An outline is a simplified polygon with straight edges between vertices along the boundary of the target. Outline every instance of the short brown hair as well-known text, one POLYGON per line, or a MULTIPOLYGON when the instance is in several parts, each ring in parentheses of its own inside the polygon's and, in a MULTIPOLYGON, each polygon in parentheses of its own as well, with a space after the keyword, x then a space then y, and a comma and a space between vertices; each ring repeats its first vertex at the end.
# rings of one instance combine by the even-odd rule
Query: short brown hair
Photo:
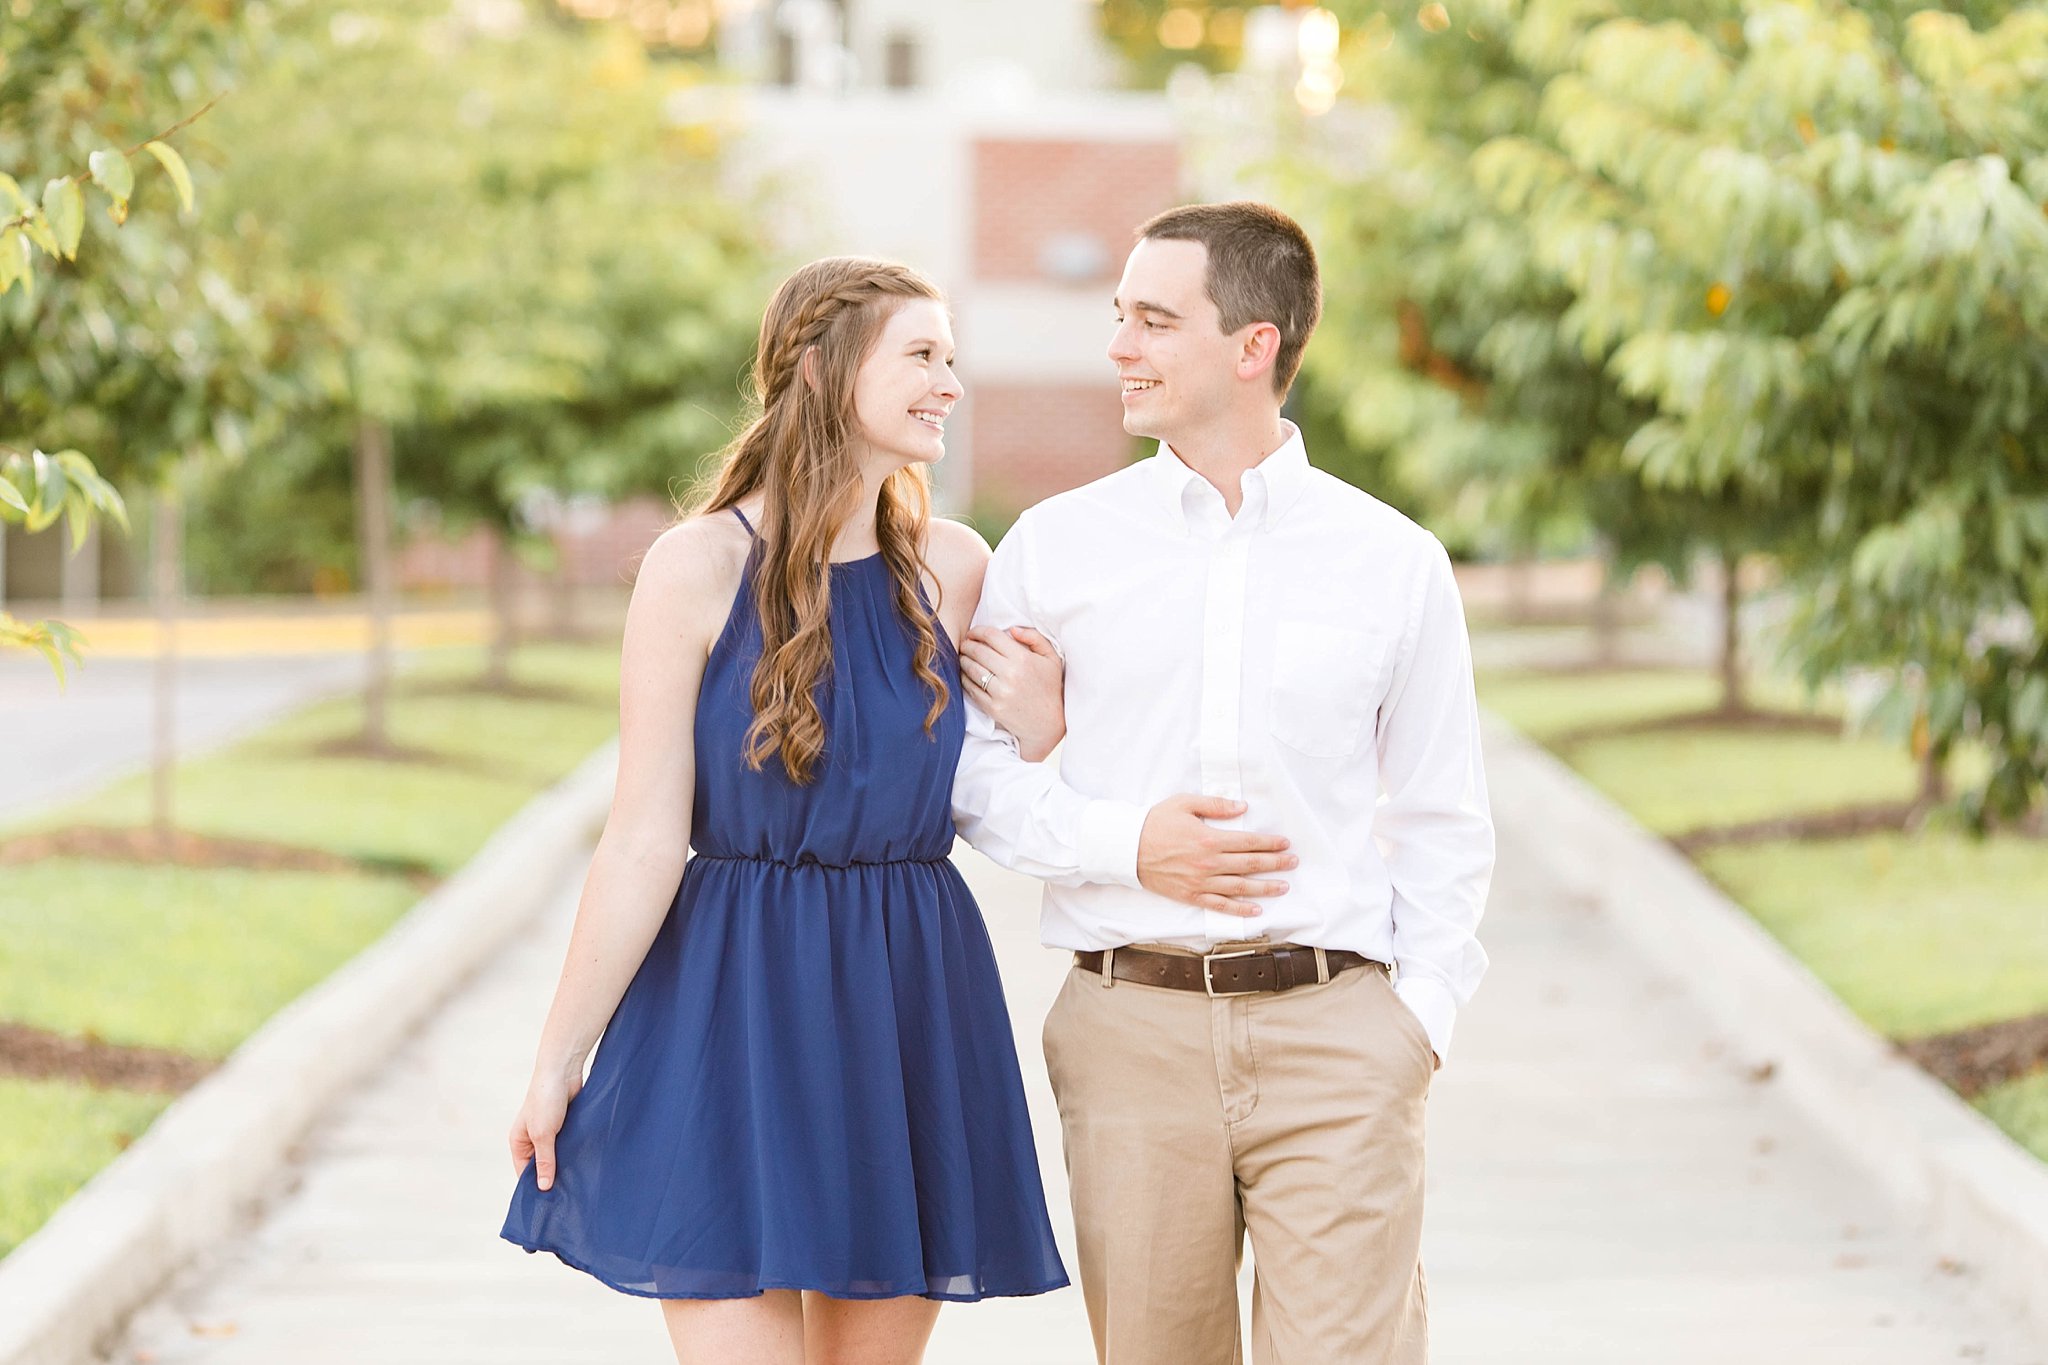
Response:
POLYGON ((1199 241, 1207 249, 1206 291, 1218 310, 1220 328, 1228 334, 1255 322, 1269 322, 1279 330, 1280 345, 1273 373, 1275 391, 1284 397, 1298 372, 1306 346, 1321 313, 1320 276, 1313 247, 1300 225, 1279 210, 1252 200, 1178 207, 1156 215, 1136 229, 1138 239, 1199 241))

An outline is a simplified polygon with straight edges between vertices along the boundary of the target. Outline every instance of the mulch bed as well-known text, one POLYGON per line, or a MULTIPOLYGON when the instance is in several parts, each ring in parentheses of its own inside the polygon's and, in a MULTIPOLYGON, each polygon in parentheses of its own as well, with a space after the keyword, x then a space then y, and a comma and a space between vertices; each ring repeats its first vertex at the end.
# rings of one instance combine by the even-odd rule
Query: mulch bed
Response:
POLYGON ((2048 1066, 2048 1012, 1897 1043, 1900 1051, 1967 1099, 1993 1086, 2022 1078, 2048 1066))
POLYGON ((497 685, 478 679, 404 685, 403 695, 414 697, 469 696, 538 701, 580 705, 608 705, 615 700, 614 694, 565 684, 513 682, 497 685))
POLYGON ((1699 731, 1842 734, 1842 719, 1813 713, 1766 710, 1745 710, 1736 712, 1708 709, 1583 726, 1563 732, 1547 742, 1554 750, 1595 741, 1657 733, 1699 731))
POLYGON ((0 1074, 23 1078, 76 1080, 100 1088, 117 1088, 177 1094, 189 1088, 218 1066, 214 1061, 171 1050, 109 1043, 94 1036, 73 1037, 18 1023, 0 1022, 0 1074))
POLYGON ((1924 812, 1917 802, 1892 802, 1843 807, 1723 825, 1705 826, 1670 836, 1669 843, 1690 857, 1712 848, 1745 845, 1782 840, 1819 841, 1853 838, 1872 833, 1910 830, 1924 812))
POLYGON ((357 733, 305 747, 301 752, 322 758, 349 758, 444 769, 489 779, 515 782, 528 780, 508 764, 493 759, 389 742, 375 744, 367 742, 357 733))
POLYGON ((153 829, 78 825, 22 835, 0 844, 0 866, 19 865, 55 858, 84 858, 132 864, 165 864, 201 868, 236 868, 402 876, 424 891, 439 883, 439 875, 425 864, 402 858, 353 857, 329 851, 265 841, 201 834, 178 829, 162 839, 153 829))

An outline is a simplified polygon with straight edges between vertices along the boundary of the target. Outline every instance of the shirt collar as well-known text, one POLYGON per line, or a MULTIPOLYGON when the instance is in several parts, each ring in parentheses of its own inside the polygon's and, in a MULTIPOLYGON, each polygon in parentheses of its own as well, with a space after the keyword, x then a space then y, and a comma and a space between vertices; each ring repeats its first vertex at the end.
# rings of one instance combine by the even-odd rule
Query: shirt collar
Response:
MULTIPOLYGON (((1280 446, 1242 475, 1240 486, 1246 509, 1258 517, 1258 529, 1267 530, 1274 526, 1304 490, 1310 470, 1302 434, 1293 422, 1281 419, 1287 435, 1280 446)), ((1207 489, 1210 496, 1218 496, 1203 477, 1187 465, 1168 444, 1161 442, 1152 461, 1162 500, 1174 524, 1184 532, 1190 531, 1189 499, 1207 489)))

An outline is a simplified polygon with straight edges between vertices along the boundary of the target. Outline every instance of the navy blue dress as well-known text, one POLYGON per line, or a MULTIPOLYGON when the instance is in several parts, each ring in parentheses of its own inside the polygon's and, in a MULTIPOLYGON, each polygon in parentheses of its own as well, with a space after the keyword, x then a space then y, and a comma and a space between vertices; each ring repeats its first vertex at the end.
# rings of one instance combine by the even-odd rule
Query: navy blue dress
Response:
POLYGON ((949 1300, 1042 1293, 1068 1283, 1049 1225, 1007 1012, 990 942, 977 905, 951 862, 950 789, 965 726, 956 658, 941 629, 939 666, 951 698, 929 738, 922 727, 931 696, 912 670, 913 638, 880 555, 831 566, 832 679, 818 692, 828 743, 809 785, 792 784, 776 757, 751 772, 741 757, 761 632, 751 593, 758 541, 734 605, 707 663, 695 719, 696 772, 691 857, 663 926, 613 1016, 559 1134, 554 1188, 540 1192, 532 1163, 519 1178, 502 1236, 530 1251, 546 1250, 627 1294, 685 1298, 742 1297, 781 1287, 853 1299, 914 1295, 949 1300))

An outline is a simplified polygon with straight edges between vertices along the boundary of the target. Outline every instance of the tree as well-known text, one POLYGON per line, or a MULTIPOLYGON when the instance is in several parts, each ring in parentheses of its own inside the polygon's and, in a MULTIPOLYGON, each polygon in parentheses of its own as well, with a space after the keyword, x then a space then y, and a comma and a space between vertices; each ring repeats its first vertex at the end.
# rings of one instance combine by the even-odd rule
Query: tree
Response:
MULTIPOLYGON (((673 477, 681 454, 721 443, 757 298, 760 253, 744 210, 717 186, 716 144, 701 130, 666 125, 661 101, 684 76, 655 76, 635 41, 527 21, 524 9, 494 10, 487 21, 385 0, 334 13, 303 5, 281 25, 274 55, 231 113, 239 153, 216 209, 225 219, 249 215, 276 233, 295 267, 320 282, 342 318, 342 345, 318 410, 301 427, 326 443, 355 445, 366 523, 389 520, 383 486, 439 506, 446 525, 485 524, 507 545, 525 531, 520 509, 537 490, 618 489, 660 461, 673 477)), ((366 744, 385 749, 379 714, 388 664, 373 662, 366 744)), ((388 640, 388 594, 373 594, 380 633, 388 640)), ((366 545, 360 563, 374 583, 381 554, 366 545)))
POLYGON ((1546 259, 1615 344, 1610 369, 1626 394, 1655 408, 1626 446, 1631 465, 1660 487, 1753 489, 1795 515, 1774 539, 1801 592, 1790 643, 1815 681, 1853 666, 1879 669, 1894 680, 1880 717, 1912 737, 1937 792, 1941 759, 1966 738, 1984 743, 1994 758, 1989 778, 1962 800, 1977 823, 2018 816, 2039 803, 2048 773, 2048 647, 2039 631, 2048 603, 2048 263, 2048 97, 2033 74, 2048 57, 2048 13, 2036 5, 1974 6, 1972 15, 1875 7, 1754 5, 1732 29, 1605 18, 1572 39, 1568 67, 1545 90, 1544 139, 1504 139, 1480 151, 1474 165, 1504 210, 1525 212, 1546 259), (1586 247, 1592 241, 1626 242, 1640 283, 1628 292, 1606 286, 1614 266, 1586 247))
MULTIPOLYGON (((47 383, 41 396, 16 397, 31 369, 38 378, 90 369, 80 349, 103 350, 108 317, 96 310, 82 318, 88 337, 35 311, 38 275, 77 259, 85 239, 93 200, 102 200, 110 224, 126 223, 139 160, 159 166, 187 213, 192 208, 193 184, 182 154, 169 142, 206 109, 127 146, 107 142, 104 124, 134 123, 148 115, 148 98, 132 98, 132 88, 148 86, 141 66, 192 39, 190 25, 168 24, 173 31, 144 44, 91 44, 91 56, 69 59, 61 47, 95 31, 83 5, 53 5, 19 16, 0 37, 0 163, 23 173, 36 164, 54 171, 33 195, 12 172, 0 171, 0 340, 14 361, 0 369, 0 531, 10 521, 35 534, 64 519, 75 555, 102 516, 126 528, 125 504, 89 458, 74 448, 48 454, 24 432, 46 440, 48 420, 59 405, 46 391, 63 383, 47 383), (87 93, 126 86, 131 98, 90 98, 87 93)), ((44 653, 61 680, 66 657, 76 661, 77 632, 57 621, 23 622, 0 610, 0 647, 30 647, 44 653)), ((59 286, 52 304, 60 317, 76 320, 78 299, 59 286)), ((137 232, 124 244, 132 255, 149 252, 151 233, 137 232)))

